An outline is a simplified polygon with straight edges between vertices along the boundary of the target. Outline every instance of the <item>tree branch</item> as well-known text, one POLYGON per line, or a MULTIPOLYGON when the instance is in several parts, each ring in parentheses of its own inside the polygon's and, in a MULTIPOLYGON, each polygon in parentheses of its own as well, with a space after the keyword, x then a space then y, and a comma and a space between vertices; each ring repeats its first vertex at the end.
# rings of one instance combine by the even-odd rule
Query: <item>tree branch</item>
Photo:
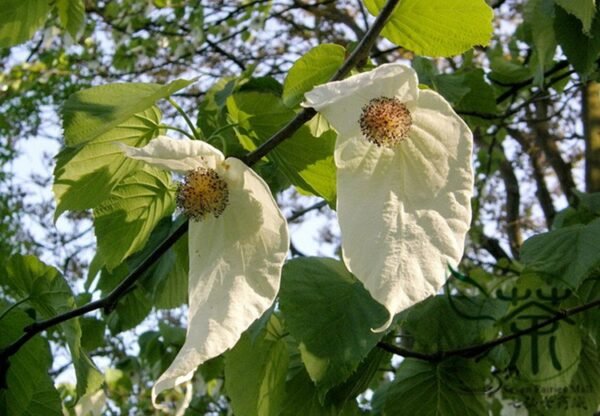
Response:
POLYGON ((570 309, 562 310, 547 319, 529 327, 487 342, 457 349, 437 352, 429 354, 410 350, 394 345, 382 342, 377 343, 378 347, 394 354, 409 358, 415 358, 427 361, 436 362, 451 357, 473 358, 482 355, 495 347, 536 331, 537 330, 565 319, 573 315, 595 308, 600 307, 600 298, 593 301, 570 309))
POLYGON ((591 193, 596 192, 600 192, 600 83, 593 81, 589 81, 582 89, 582 94, 581 98, 583 111, 582 119, 584 130, 585 154, 585 175, 586 191, 591 193))
MULTIPOLYGON (((368 58, 370 51, 384 25, 400 0, 388 0, 388 1, 371 27, 351 54, 346 60, 342 66, 334 75, 330 81, 342 80, 352 69, 368 58)), ((247 165, 251 165, 255 163, 288 138, 303 125, 317 114, 313 108, 305 108, 293 119, 273 136, 262 144, 255 150, 242 159, 247 165)))
POLYGON ((23 345, 37 334, 51 327, 66 321, 83 315, 94 310, 103 309, 106 314, 110 314, 116 306, 120 298, 124 296, 133 286, 140 277, 182 236, 187 232, 188 226, 187 220, 170 235, 151 253, 116 287, 105 297, 58 315, 46 320, 38 321, 24 328, 24 334, 15 341, 4 348, 0 350, 0 368, 4 369, 8 368, 7 361, 9 357, 17 352, 23 345))
POLYGON ((518 130, 509 127, 505 127, 510 136, 517 141, 522 148, 528 155, 530 159, 534 178, 536 185, 536 196, 544 214, 547 227, 550 228, 556 213, 552 198, 549 191, 545 180, 544 169, 544 158, 542 153, 538 147, 534 144, 534 140, 527 135, 518 130))
POLYGON ((512 166, 504 154, 503 159, 500 164, 499 168, 502 179, 504 183, 506 195, 506 228, 511 252, 514 258, 518 259, 520 248, 522 244, 522 237, 520 225, 520 190, 518 181, 512 166))
MULTIPOLYGON (((555 140, 550 131, 550 123, 547 121, 543 121, 532 124, 536 135, 536 142, 546 156, 557 176, 562 190, 569 201, 574 197, 574 192, 576 188, 572 174, 570 165, 563 160, 555 140)), ((542 120, 547 120, 548 105, 548 100, 542 100, 534 103, 537 118, 542 120)))

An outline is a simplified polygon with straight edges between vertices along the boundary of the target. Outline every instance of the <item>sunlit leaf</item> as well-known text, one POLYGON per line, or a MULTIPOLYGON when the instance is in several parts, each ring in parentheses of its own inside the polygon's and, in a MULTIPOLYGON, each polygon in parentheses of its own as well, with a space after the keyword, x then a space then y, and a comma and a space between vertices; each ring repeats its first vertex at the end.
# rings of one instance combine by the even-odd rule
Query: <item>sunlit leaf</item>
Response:
POLYGON ((107 267, 111 269, 120 264, 126 257, 142 248, 154 227, 163 217, 170 214, 174 208, 174 187, 168 172, 146 166, 141 170, 137 171, 127 177, 114 189, 112 197, 104 202, 94 210, 94 222, 99 251, 107 267))
POLYGON ((115 143, 123 143, 131 146, 140 147, 146 144, 159 133, 158 125, 161 117, 160 111, 156 107, 152 107, 134 116, 89 142, 75 147, 66 147, 58 154, 54 174, 55 179, 53 189, 57 202, 55 218, 68 209, 76 211, 93 208, 110 197, 112 190, 123 178, 135 170, 141 168, 141 163, 125 156, 115 143))
POLYGON ((83 26, 85 17, 85 6, 83 0, 57 0, 56 5, 60 19, 62 25, 75 40, 77 35, 83 26))
MULTIPOLYGON (((383 30, 382 35, 394 43, 420 55, 433 56, 449 56, 459 54, 476 45, 485 45, 489 44, 492 32, 492 9, 482 0, 401 0, 383 30)), ((386 0, 365 0, 366 6, 373 15, 378 15, 385 4, 386 0)))
POLYGON ((331 44, 322 44, 312 49, 293 64, 286 77, 282 96, 283 102, 286 106, 292 108, 298 105, 303 99, 304 93, 310 90, 317 85, 328 81, 344 62, 345 56, 345 49, 339 45, 331 44))
POLYGON ((43 24, 48 17, 50 9, 48 0, 3 0, 2 5, 2 11, 0 14, 0 47, 9 47, 29 40, 33 35, 43 24))
POLYGON ((184 80, 180 79, 166 85, 146 83, 119 83, 103 85, 79 91, 71 95, 64 104, 62 114, 66 146, 75 146, 90 141, 111 130, 135 115, 153 107, 158 100, 168 97, 177 91, 190 85, 193 81, 184 80))

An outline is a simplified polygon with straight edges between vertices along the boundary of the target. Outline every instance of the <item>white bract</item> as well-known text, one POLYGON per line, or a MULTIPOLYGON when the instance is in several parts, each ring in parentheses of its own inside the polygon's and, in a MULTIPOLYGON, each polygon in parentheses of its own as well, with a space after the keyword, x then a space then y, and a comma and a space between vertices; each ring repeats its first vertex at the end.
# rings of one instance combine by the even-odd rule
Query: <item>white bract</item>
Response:
POLYGON ((236 158, 225 159, 221 152, 205 142, 173 139, 161 135, 142 148, 119 145, 128 157, 143 161, 157 167, 185 174, 185 179, 178 191, 178 203, 190 217, 189 230, 189 258, 188 327, 185 343, 173 362, 157 381, 152 390, 153 403, 160 392, 190 380, 198 365, 234 346, 244 331, 272 305, 279 288, 282 267, 289 247, 289 240, 286 220, 277 205, 266 183, 251 169, 236 158))
POLYGON ((465 236, 471 220, 470 201, 474 179, 471 165, 472 133, 464 122, 440 95, 430 90, 419 90, 417 77, 414 69, 398 64, 385 64, 369 72, 319 86, 306 94, 304 106, 316 108, 338 132, 335 155, 337 169, 337 212, 341 229, 343 258, 349 270, 364 284, 375 300, 387 307, 390 319, 377 330, 388 329, 395 314, 437 292, 446 279, 449 266, 455 267, 463 255, 465 236))

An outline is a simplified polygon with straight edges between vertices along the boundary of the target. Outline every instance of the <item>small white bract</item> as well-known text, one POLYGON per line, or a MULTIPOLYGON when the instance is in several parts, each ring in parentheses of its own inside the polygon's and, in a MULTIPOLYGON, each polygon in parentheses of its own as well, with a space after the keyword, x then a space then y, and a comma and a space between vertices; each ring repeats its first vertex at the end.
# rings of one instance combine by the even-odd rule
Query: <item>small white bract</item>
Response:
POLYGON ((443 97, 430 90, 419 90, 417 76, 412 68, 398 64, 385 64, 369 72, 319 86, 306 94, 304 106, 311 107, 322 113, 338 133, 335 155, 337 169, 337 211, 342 237, 342 254, 347 267, 367 288, 375 300, 386 306, 390 314, 389 319, 378 330, 382 331, 388 328, 395 314, 437 292, 446 279, 449 266, 455 267, 462 257, 465 237, 471 220, 470 201, 474 179, 471 165, 472 133, 443 97))
POLYGON ((251 169, 236 158, 225 159, 219 150, 202 141, 177 140, 161 135, 142 148, 119 145, 127 156, 161 168, 187 174, 178 191, 178 205, 190 217, 189 230, 189 260, 188 327, 185 343, 170 366, 155 383, 152 392, 152 402, 163 391, 190 380, 199 365, 233 347, 245 330, 271 306, 279 289, 282 268, 289 246, 287 223, 265 182, 251 169))

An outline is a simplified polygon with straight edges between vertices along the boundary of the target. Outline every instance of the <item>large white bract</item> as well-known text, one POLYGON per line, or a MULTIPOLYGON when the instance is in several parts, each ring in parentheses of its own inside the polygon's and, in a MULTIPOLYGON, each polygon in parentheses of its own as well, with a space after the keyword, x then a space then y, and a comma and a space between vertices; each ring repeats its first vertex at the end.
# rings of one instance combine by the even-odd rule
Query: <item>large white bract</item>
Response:
POLYGON ((142 148, 120 145, 128 157, 146 162, 154 166, 185 174, 199 169, 216 173, 227 185, 228 191, 227 207, 217 216, 209 214, 199 221, 191 219, 189 225, 189 298, 188 327, 185 343, 173 362, 155 383, 152 392, 153 403, 160 392, 190 380, 197 366, 233 347, 245 330, 271 306, 279 289, 282 268, 289 246, 289 239, 286 221, 265 182, 251 169, 236 158, 225 159, 221 152, 205 142, 173 139, 162 135, 142 148))
POLYGON ((470 201, 474 179, 471 165, 472 133, 443 97, 430 90, 419 90, 416 73, 412 68, 398 64, 385 64, 371 71, 316 87, 305 95, 305 106, 316 108, 338 132, 335 155, 337 169, 337 212, 341 229, 343 258, 348 268, 367 288, 375 300, 387 307, 391 317, 378 330, 388 329, 395 314, 437 292, 446 279, 449 266, 455 267, 462 257, 465 237, 471 220, 470 201))

